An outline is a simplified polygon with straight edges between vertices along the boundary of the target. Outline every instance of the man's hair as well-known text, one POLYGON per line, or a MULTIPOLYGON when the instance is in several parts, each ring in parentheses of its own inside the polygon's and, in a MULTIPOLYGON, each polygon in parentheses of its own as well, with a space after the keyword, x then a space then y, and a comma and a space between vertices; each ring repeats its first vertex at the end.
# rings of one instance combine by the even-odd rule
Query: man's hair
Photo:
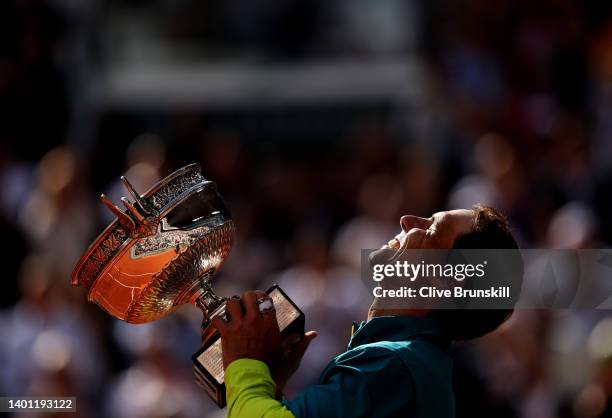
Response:
MULTIPOLYGON (((453 245, 453 249, 505 249, 518 250, 511 253, 511 258, 519 257, 512 260, 520 270, 511 276, 512 288, 520 290, 522 282, 523 267, 518 245, 510 230, 507 218, 497 210, 491 207, 478 204, 472 208, 474 212, 474 221, 470 231, 457 237, 453 245)), ((429 316, 436 320, 446 335, 453 340, 462 340, 480 337, 494 330, 511 316, 513 309, 441 309, 432 311, 429 316)))

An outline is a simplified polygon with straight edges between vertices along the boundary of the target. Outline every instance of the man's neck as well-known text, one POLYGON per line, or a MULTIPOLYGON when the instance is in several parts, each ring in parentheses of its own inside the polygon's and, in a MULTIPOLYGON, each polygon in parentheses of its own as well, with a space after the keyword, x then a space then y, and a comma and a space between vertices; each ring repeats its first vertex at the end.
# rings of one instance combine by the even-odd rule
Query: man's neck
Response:
POLYGON ((367 320, 368 321, 375 317, 386 316, 402 316, 425 317, 429 313, 429 309, 410 309, 406 308, 384 309, 379 309, 372 307, 369 308, 367 320))

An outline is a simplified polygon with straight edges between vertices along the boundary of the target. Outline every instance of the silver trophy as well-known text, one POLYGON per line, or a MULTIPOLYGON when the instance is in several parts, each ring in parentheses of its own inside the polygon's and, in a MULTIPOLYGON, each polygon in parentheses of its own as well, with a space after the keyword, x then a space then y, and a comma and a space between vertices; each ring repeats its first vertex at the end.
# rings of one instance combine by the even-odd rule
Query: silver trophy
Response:
MULTIPOLYGON (((193 357, 196 379, 221 408, 225 405, 225 389, 220 336, 211 324, 211 319, 218 315, 225 317, 225 298, 216 295, 213 289, 214 274, 222 265, 233 245, 235 227, 225 203, 217 190, 216 184, 204 178, 198 164, 190 164, 172 173, 142 195, 137 192, 125 177, 121 178, 132 199, 122 198, 123 210, 113 204, 106 196, 102 195, 101 200, 117 217, 94 241, 76 266, 72 276, 72 284, 89 287, 88 298, 114 317, 132 324, 149 322, 164 317, 185 303, 195 304, 203 313, 202 330, 203 345, 193 357)), ((274 304, 281 333, 304 333, 304 315, 277 285, 267 291, 274 304)))

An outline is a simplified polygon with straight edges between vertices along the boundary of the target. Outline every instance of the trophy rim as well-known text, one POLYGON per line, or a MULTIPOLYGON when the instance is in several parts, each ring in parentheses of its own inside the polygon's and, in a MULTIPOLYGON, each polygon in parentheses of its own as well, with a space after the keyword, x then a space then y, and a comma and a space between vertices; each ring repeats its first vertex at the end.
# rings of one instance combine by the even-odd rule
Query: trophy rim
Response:
MULTIPOLYGON (((89 246, 74 268, 71 279, 72 285, 90 288, 97 279, 102 276, 112 264, 112 260, 123 253, 128 244, 135 239, 130 234, 120 223, 118 219, 114 219, 96 238, 89 246)), ((156 216, 161 218, 170 211, 194 193, 198 193, 208 187, 215 186, 215 183, 203 177, 200 165, 196 163, 191 163, 176 170, 156 183, 140 196, 158 211, 156 216), (162 196, 164 187, 171 187, 173 180, 185 178, 185 184, 178 184, 178 193, 171 196, 162 196), (194 175, 193 181, 189 182, 188 174, 194 175), (166 200, 160 202, 159 197, 166 200)), ((127 209, 123 212, 128 214, 127 209)))

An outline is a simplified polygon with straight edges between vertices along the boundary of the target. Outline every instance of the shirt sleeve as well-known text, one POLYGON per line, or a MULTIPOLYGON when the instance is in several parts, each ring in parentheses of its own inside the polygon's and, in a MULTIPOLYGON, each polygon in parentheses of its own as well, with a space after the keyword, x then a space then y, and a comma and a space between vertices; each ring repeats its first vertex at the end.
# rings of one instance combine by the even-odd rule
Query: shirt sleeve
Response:
POLYGON ((261 361, 250 359, 238 359, 229 364, 225 371, 225 377, 227 408, 227 418, 295 418, 291 411, 279 401, 274 398, 275 390, 275 385, 267 365, 261 361))
POLYGON ((297 418, 362 418, 398 416, 408 417, 412 415, 414 403, 414 385, 410 372, 396 354, 386 349, 370 349, 366 351, 354 350, 351 356, 343 359, 326 370, 322 384, 315 385, 308 388, 293 400, 283 402, 297 418))

